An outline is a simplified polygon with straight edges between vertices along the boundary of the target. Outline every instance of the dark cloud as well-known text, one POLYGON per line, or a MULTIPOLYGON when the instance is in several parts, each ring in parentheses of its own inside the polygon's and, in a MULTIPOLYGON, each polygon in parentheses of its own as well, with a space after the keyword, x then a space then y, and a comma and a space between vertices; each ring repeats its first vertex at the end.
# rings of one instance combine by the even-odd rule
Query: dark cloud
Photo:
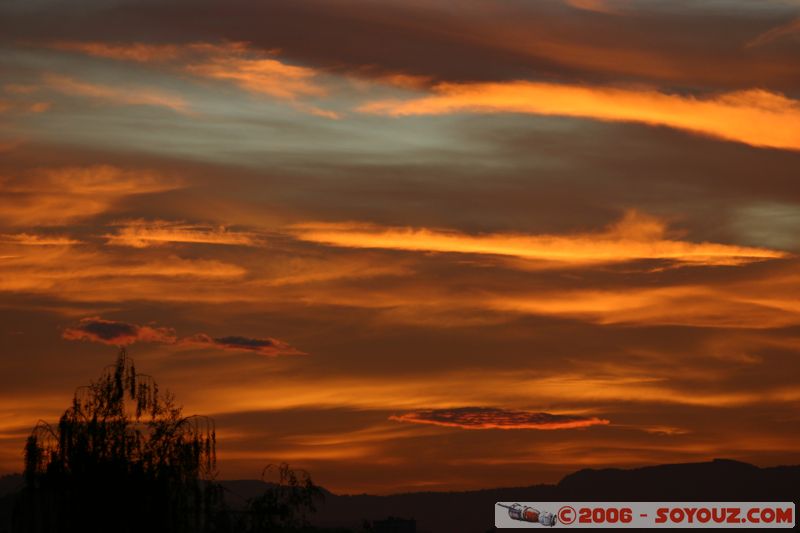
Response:
POLYGON ((252 338, 240 336, 212 337, 206 334, 198 334, 181 341, 188 344, 193 344, 204 345, 225 350, 244 351, 255 352, 267 356, 290 355, 299 355, 303 353, 284 342, 273 338, 252 338))
POLYGON ((461 408, 421 410, 389 417, 393 420, 421 424, 426 424, 465 429, 538 429, 542 430, 567 429, 609 424, 608 420, 595 417, 589 417, 574 415, 562 415, 543 412, 534 412, 481 407, 463 407, 461 408))
POLYGON ((137 324, 103 319, 99 317, 89 317, 80 320, 76 326, 66 328, 62 334, 63 339, 88 341, 121 346, 141 342, 168 344, 197 345, 226 350, 247 351, 269 356, 303 354, 285 342, 272 338, 254 338, 239 336, 212 337, 204 333, 200 333, 192 336, 178 339, 173 328, 137 324))
POLYGON ((289 58, 319 67, 365 74, 405 73, 430 76, 432 80, 476 80, 530 78, 565 78, 597 82, 657 81, 680 87, 702 87, 711 89, 760 87, 794 92, 800 88, 800 76, 792 66, 798 49, 788 46, 779 49, 745 48, 746 43, 792 19, 788 7, 754 10, 733 2, 705 9, 701 16, 687 5, 673 9, 643 6, 618 17, 571 9, 563 2, 554 0, 533 3, 469 1, 456 10, 445 2, 383 2, 376 4, 357 0, 274 2, 179 0, 169 2, 141 1, 77 10, 70 7, 44 4, 42 10, 30 9, 6 13, 0 30, 8 40, 83 39, 132 42, 143 38, 142 28, 147 28, 146 36, 154 42, 235 40, 250 42, 264 49, 278 49, 289 58))
POLYGON ((113 345, 128 345, 137 342, 150 342, 170 344, 174 343, 176 339, 174 330, 170 328, 147 325, 138 325, 130 323, 108 320, 97 317, 83 318, 76 326, 65 329, 62 334, 63 338, 70 340, 78 340, 96 342, 113 345))

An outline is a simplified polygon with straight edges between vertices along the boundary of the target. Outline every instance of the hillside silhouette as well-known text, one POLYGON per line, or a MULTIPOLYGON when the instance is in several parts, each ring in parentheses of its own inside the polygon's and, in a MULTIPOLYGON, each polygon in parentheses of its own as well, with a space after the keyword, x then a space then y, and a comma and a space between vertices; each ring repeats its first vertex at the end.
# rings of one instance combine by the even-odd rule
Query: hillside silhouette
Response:
MULTIPOLYGON (((559 483, 455 492, 417 492, 382 496, 368 495, 337 495, 323 489, 325 497, 310 521, 317 526, 347 528, 352 531, 362 531, 362 524, 392 516, 416 519, 418 533, 483 533, 494 524, 494 503, 498 501, 777 501, 797 501, 800 497, 800 465, 763 468, 735 460, 717 459, 707 462, 659 465, 632 469, 585 469, 566 475, 559 483)), ((263 491, 265 483, 255 480, 220 481, 232 506, 263 491)))
MULTIPOLYGON (((323 531, 364 532, 364 521, 370 523, 390 516, 416 519, 418 533, 483 533, 491 529, 494 521, 494 503, 498 501, 788 501, 800 501, 800 465, 760 468, 750 464, 731 460, 717 459, 709 462, 659 465, 633 469, 585 469, 565 476, 559 483, 455 492, 418 492, 382 496, 368 495, 338 495, 323 489, 324 498, 310 522, 323 531)), ((225 499, 231 509, 243 509, 248 500, 263 494, 270 484, 260 480, 221 480, 225 499)), ((4 515, 7 524, 14 489, 23 485, 22 475, 0 477, 0 515, 4 515)))

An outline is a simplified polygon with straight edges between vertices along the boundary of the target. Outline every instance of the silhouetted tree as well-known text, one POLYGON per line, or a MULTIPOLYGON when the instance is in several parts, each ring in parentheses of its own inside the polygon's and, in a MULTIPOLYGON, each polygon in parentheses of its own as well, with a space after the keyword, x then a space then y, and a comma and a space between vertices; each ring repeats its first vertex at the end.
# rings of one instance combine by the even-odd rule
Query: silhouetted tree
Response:
POLYGON ((106 368, 100 379, 76 390, 71 404, 54 427, 40 420, 25 444, 25 488, 18 500, 15 516, 15 530, 29 532, 102 531, 134 532, 143 531, 198 532, 224 530, 219 518, 223 511, 222 488, 214 482, 216 461, 214 424, 210 418, 198 416, 184 416, 170 394, 161 394, 155 381, 150 376, 137 373, 133 363, 122 348, 115 364, 106 368))
POLYGON ((17 499, 13 521, 14 531, 21 533, 110 532, 229 533, 309 531, 308 515, 315 511, 314 500, 323 494, 306 472, 292 470, 285 464, 268 466, 261 475, 268 487, 262 495, 248 500, 244 509, 233 511, 225 505, 222 485, 216 482, 216 438, 213 420, 203 416, 184 416, 169 392, 162 394, 152 377, 138 372, 122 348, 115 364, 106 368, 98 380, 76 390, 70 407, 64 412, 56 427, 40 420, 25 443, 25 487, 17 499), (266 479, 274 472, 276 479, 266 479))
POLYGON ((255 533, 291 531, 307 527, 309 514, 315 512, 315 500, 324 498, 321 489, 314 484, 309 474, 302 470, 292 470, 286 462, 279 465, 268 465, 262 473, 262 480, 268 484, 268 488, 263 494, 248 501, 244 518, 245 523, 240 525, 242 530, 255 533))

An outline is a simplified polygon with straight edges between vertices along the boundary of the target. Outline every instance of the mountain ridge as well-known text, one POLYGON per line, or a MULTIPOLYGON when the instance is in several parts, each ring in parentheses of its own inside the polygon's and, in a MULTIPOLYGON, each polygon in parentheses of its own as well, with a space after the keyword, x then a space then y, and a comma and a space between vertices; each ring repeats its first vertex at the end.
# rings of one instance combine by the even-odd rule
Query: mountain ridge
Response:
POLYGON ((785 465, 762 468, 748 463, 729 459, 716 459, 705 462, 662 464, 627 469, 619 468, 585 468, 566 475, 557 483, 444 492, 428 491, 409 492, 384 495, 326 493, 326 498, 311 521, 318 526, 360 528, 363 522, 384 519, 390 516, 416 519, 419 533, 484 533, 494 525, 494 503, 498 501, 796 501, 800 500, 800 465, 785 465))
MULTIPOLYGON (((626 469, 620 468, 582 469, 566 475, 557 483, 444 492, 426 491, 381 495, 359 494, 336 494, 323 489, 325 497, 310 521, 318 527, 345 528, 360 531, 365 521, 381 520, 391 516, 416 520, 418 533, 484 533, 492 528, 494 520, 494 504, 498 501, 785 501, 800 501, 800 465, 785 465, 762 468, 748 463, 727 459, 715 459, 707 462, 663 464, 626 469)), ((225 489, 228 502, 233 508, 242 506, 246 500, 262 493, 268 484, 259 480, 219 480, 225 489)), ((8 512, 14 488, 22 485, 22 475, 0 476, 0 515, 4 502, 8 512)))

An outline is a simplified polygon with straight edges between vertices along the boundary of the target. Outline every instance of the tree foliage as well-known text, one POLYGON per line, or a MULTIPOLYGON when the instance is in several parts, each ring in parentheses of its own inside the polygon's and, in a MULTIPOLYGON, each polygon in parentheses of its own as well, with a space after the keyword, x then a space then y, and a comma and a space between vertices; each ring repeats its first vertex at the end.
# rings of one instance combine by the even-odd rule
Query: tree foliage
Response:
POLYGON ((161 392, 152 377, 137 372, 133 362, 122 348, 115 364, 106 368, 98 380, 76 390, 71 404, 55 426, 40 420, 25 444, 25 488, 18 498, 15 515, 15 531, 35 533, 81 531, 126 532, 155 531, 190 533, 241 531, 288 531, 305 525, 307 514, 314 511, 313 499, 320 493, 307 474, 294 472, 286 465, 279 465, 277 483, 268 484, 266 494, 251 500, 243 510, 233 511, 225 505, 222 486, 216 482, 216 437, 213 419, 201 416, 184 416, 170 394, 161 392))
POLYGON ((269 488, 261 495, 248 501, 247 509, 244 515, 244 523, 240 525, 241 529, 254 533, 263 533, 275 531, 290 531, 308 526, 308 516, 315 511, 315 500, 323 498, 323 494, 320 488, 314 485, 309 474, 301 470, 292 470, 286 462, 278 465, 268 465, 262 473, 262 480, 266 482, 269 488))

